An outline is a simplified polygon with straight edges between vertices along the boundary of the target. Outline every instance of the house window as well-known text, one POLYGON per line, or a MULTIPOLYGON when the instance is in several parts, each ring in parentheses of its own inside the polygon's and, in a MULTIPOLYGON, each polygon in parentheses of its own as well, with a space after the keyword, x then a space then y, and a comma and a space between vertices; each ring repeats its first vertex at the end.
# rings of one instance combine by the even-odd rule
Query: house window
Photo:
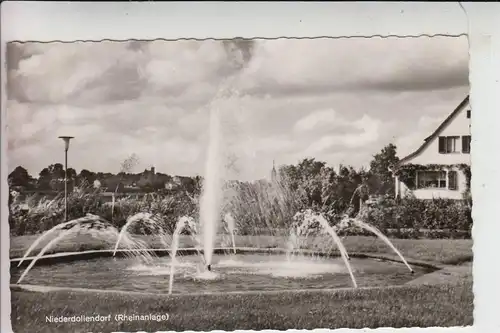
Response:
POLYGON ((460 137, 458 136, 449 136, 445 137, 439 137, 439 153, 454 153, 459 152, 459 141, 460 137))
POLYGON ((417 174, 417 182, 418 180, 417 189, 434 188, 446 188, 447 184, 446 177, 446 171, 418 171, 417 174))
POLYGON ((470 135, 468 136, 462 136, 462 153, 470 154, 470 149, 471 137, 470 135))
POLYGON ((467 110, 467 114, 466 112, 467 116, 467 119, 470 119, 471 117, 471 110, 467 110))
POLYGON ((451 190, 457 190, 458 188, 458 175, 456 171, 449 171, 448 174, 448 189, 451 190))

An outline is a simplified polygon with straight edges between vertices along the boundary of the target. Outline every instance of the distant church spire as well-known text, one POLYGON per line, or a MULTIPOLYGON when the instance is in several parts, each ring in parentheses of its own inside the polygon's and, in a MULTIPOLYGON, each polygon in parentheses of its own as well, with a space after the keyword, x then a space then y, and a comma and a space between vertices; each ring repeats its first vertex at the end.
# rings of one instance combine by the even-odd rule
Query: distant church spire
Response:
POLYGON ((273 158, 273 167, 271 173, 271 177, 272 181, 276 181, 277 179, 277 174, 275 166, 275 161, 273 158))

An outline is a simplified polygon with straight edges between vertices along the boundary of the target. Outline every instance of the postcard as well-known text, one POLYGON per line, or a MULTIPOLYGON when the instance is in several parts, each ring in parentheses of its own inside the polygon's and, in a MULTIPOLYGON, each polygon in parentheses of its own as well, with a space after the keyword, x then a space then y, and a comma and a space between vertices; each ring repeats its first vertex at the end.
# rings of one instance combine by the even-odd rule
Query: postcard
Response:
MULTIPOLYGON (((349 36, 333 32, 311 36, 222 35, 215 33, 206 39, 194 34, 173 39, 158 33, 156 38, 139 38, 133 33, 117 39, 101 25, 102 39, 62 36, 10 39, 2 46, 5 57, 5 97, 2 105, 3 169, 6 213, 2 217, 2 237, 8 237, 9 247, 2 250, 2 264, 9 270, 10 318, 13 332, 98 332, 403 328, 469 327, 474 324, 476 276, 472 271, 476 261, 477 218, 475 185, 477 161, 482 157, 474 128, 485 111, 477 107, 471 84, 472 43, 463 11, 456 5, 454 17, 462 18, 456 32, 414 35, 380 34, 349 36)), ((102 10, 94 19, 112 15, 103 4, 78 4, 87 21, 92 10, 102 10)), ((375 13, 375 4, 364 4, 375 13)), ((347 10, 343 4, 329 4, 347 10)))

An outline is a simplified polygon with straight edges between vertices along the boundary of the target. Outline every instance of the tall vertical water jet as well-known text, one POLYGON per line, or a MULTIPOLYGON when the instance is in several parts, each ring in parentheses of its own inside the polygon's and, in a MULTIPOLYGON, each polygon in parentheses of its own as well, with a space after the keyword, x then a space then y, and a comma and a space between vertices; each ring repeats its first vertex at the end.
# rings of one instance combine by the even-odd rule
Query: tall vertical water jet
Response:
POLYGON ((204 177, 204 184, 200 201, 200 223, 202 228, 203 240, 203 248, 206 266, 212 264, 212 258, 216 234, 218 220, 220 216, 220 207, 222 195, 221 158, 221 145, 222 137, 220 119, 220 111, 218 107, 212 103, 210 108, 209 136, 204 177))
POLYGON ((226 102, 229 97, 234 97, 239 94, 235 88, 241 71, 248 63, 252 56, 253 42, 244 40, 230 40, 222 43, 227 56, 229 75, 221 83, 219 90, 210 104, 209 136, 204 178, 205 176, 202 194, 200 200, 200 209, 199 213, 203 236, 203 246, 205 261, 207 268, 212 264, 212 259, 217 229, 217 224, 220 218, 220 214, 223 195, 223 181, 222 172, 223 166, 221 162, 222 156, 222 142, 221 107, 227 107, 226 102))

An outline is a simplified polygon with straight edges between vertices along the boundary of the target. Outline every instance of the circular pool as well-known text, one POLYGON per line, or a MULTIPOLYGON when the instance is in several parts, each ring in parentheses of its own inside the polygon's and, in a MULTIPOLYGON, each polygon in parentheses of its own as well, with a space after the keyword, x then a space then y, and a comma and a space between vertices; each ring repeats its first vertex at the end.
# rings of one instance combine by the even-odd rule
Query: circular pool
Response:
MULTIPOLYGON (((194 255, 176 256, 173 294, 225 292, 260 291, 348 288, 353 286, 347 269, 341 258, 333 257, 317 257, 302 255, 287 256, 283 254, 250 253, 252 254, 214 255, 211 272, 204 271, 202 256, 194 255)), ((23 284, 48 286, 157 293, 168 293, 172 262, 170 257, 159 257, 146 264, 135 259, 122 257, 112 258, 106 257, 53 264, 33 267, 23 280, 23 284)), ((359 287, 377 287, 403 284, 419 276, 429 272, 430 268, 414 267, 413 275, 403 263, 374 259, 351 258, 349 262, 359 287)), ((15 284, 24 269, 11 269, 11 282, 15 284)))

